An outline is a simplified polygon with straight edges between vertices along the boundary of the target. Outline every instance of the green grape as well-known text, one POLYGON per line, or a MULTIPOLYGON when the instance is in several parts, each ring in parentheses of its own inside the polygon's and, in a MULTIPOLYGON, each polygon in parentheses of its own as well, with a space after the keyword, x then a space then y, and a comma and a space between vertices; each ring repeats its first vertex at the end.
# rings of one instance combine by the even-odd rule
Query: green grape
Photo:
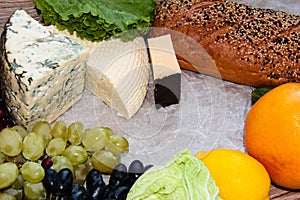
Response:
MULTIPOLYGON (((9 187, 4 190, 3 191, 3 192, 12 196, 14 200, 15 199, 18 200, 23 200, 24 198, 23 192, 23 188, 21 189, 16 189, 9 187)), ((3 200, 1 199, 5 200, 5 199, 3 196, 2 199, 0 194, 0 199, 3 200)))
POLYGON ((22 153, 25 158, 32 161, 38 160, 44 153, 44 141, 42 137, 36 133, 35 132, 31 132, 24 138, 23 143, 23 149, 22 153))
POLYGON ((22 175, 23 179, 31 183, 36 183, 40 182, 44 178, 45 174, 44 168, 38 163, 30 161, 28 161, 24 163, 21 168, 20 171, 22 175))
POLYGON ((82 139, 82 142, 87 151, 97 151, 102 149, 108 144, 110 136, 111 133, 109 129, 104 127, 96 127, 94 128, 93 128, 86 130, 84 135, 82 139))
POLYGON ((15 156, 21 153, 23 144, 22 143, 22 139, 19 133, 15 130, 11 128, 5 128, 1 130, 0 135, 0 151, 3 153, 8 156, 15 156))
POLYGON ((69 145, 65 150, 62 155, 67 158, 71 161, 73 165, 76 165, 84 163, 87 159, 88 158, 88 154, 86 150, 81 146, 73 145, 69 145))
POLYGON ((86 177, 89 172, 93 167, 90 161, 89 160, 87 161, 83 164, 75 165, 74 168, 75 177, 74 178, 74 183, 80 184, 84 184, 86 177))
POLYGON ((49 142, 52 138, 51 132, 51 128, 50 124, 46 121, 40 121, 36 123, 32 129, 31 132, 34 132, 41 136, 42 136, 43 140, 44 140, 44 145, 47 146, 49 142))
POLYGON ((6 160, 6 155, 1 152, 0 153, 0 164, 4 163, 6 160))
POLYGON ((105 133, 106 131, 106 135, 107 134, 110 136, 114 134, 111 128, 105 127, 100 127, 105 133))
POLYGON ((119 155, 127 151, 128 151, 129 145, 129 144, 126 138, 120 135, 112 135, 111 134, 109 143, 106 145, 105 149, 115 154, 115 155, 119 155))
POLYGON ((102 172, 102 173, 106 173, 110 174, 115 167, 116 165, 120 163, 120 157, 119 155, 115 155, 112 153, 108 151, 104 150, 98 150, 100 151, 96 151, 92 156, 91 162, 92 162, 94 168, 102 172))
POLYGON ((12 129, 16 130, 18 132, 22 139, 29 133, 27 131, 23 126, 17 125, 13 126, 12 129))
POLYGON ((51 133, 54 138, 62 138, 66 140, 67 140, 68 136, 67 126, 65 122, 61 121, 56 121, 58 122, 55 122, 51 130, 51 133))
POLYGON ((49 143, 46 149, 46 154, 51 157, 54 156, 61 155, 64 151, 66 147, 66 141, 62 138, 53 138, 49 143))
POLYGON ((14 189, 19 190, 23 188, 24 187, 24 183, 26 181, 24 180, 22 175, 20 173, 17 178, 13 184, 10 186, 14 189))
POLYGON ((73 145, 80 145, 82 141, 82 137, 84 133, 84 127, 82 123, 78 122, 75 122, 70 125, 69 124, 68 131, 68 141, 73 145))
POLYGON ((0 164, 0 189, 2 189, 9 186, 13 184, 17 178, 19 174, 19 171, 17 165, 11 162, 8 162, 0 164))
POLYGON ((4 192, 6 193, 0 193, 0 199, 3 200, 16 200, 16 198, 12 195, 8 193, 4 192))
POLYGON ((51 168, 53 169, 57 172, 59 172, 61 169, 66 168, 70 169, 72 172, 74 176, 74 170, 72 162, 67 158, 63 156, 56 156, 52 157, 53 166, 52 164, 51 168))
POLYGON ((25 182, 24 187, 24 191, 25 197, 29 200, 45 200, 47 196, 47 193, 42 183, 43 182, 35 183, 25 182))

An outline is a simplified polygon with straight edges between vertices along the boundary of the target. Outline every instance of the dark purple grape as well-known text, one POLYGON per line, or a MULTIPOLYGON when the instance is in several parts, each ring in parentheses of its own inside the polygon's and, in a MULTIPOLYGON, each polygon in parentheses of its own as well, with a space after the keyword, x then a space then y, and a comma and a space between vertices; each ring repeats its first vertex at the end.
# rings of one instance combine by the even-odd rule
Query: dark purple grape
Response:
POLYGON ((89 200, 90 198, 88 193, 84 186, 79 184, 73 184, 72 188, 71 197, 72 200, 89 200))
POLYGON ((53 194, 57 195, 62 196, 70 195, 71 193, 73 182, 73 175, 71 170, 67 168, 63 168, 65 169, 61 169, 57 174, 57 178, 55 183, 54 188, 53 194))
POLYGON ((0 131, 5 128, 8 127, 8 123, 7 125, 8 121, 7 123, 7 118, 3 117, 5 118, 1 117, 0 118, 0 131))
POLYGON ((11 127, 15 125, 12 120, 9 114, 4 102, 1 97, 0 95, 0 130, 2 130, 2 129, 7 127, 11 127))
POLYGON ((115 199, 120 200, 126 200, 128 194, 130 189, 126 186, 120 186, 119 188, 114 191, 114 195, 115 199))
POLYGON ((53 162, 51 158, 49 157, 45 157, 47 158, 43 159, 41 164, 44 169, 50 168, 53 164, 53 162))
POLYGON ((107 186, 104 182, 98 181, 96 182, 94 182, 91 186, 87 188, 88 193, 90 198, 93 200, 103 199, 102 196, 103 198, 103 193, 105 189, 107 186))
POLYGON ((118 200, 116 199, 115 199, 115 195, 113 190, 110 185, 106 185, 103 190, 102 193, 102 195, 100 199, 111 200, 118 200))
POLYGON ((125 164, 120 163, 113 169, 116 171, 120 171, 126 173, 127 173, 127 168, 125 164))
POLYGON ((100 182, 101 184, 105 184, 103 180, 102 173, 99 171, 93 168, 94 169, 91 169, 87 175, 85 180, 86 186, 87 190, 88 189, 96 182, 100 182))
POLYGON ((144 172, 144 167, 143 163, 139 160, 135 160, 131 162, 128 169, 128 180, 127 187, 128 185, 130 189, 131 187, 135 182, 144 172))
POLYGON ((137 160, 135 160, 131 162, 129 166, 128 171, 130 173, 143 174, 144 172, 144 166, 142 162, 143 161, 137 160))
POLYGON ((146 165, 144 168, 144 172, 145 172, 154 166, 152 165, 146 165))
POLYGON ((51 199, 60 200, 72 200, 72 198, 70 194, 67 194, 63 196, 59 195, 55 197, 57 198, 53 198, 51 199))
POLYGON ((10 120, 8 122, 8 126, 6 127, 12 127, 16 125, 11 119, 12 118, 7 119, 10 120))
POLYGON ((110 193, 106 193, 106 195, 102 198, 106 200, 119 200, 117 199, 116 199, 115 195, 113 191, 108 192, 110 193))
POLYGON ((128 180, 127 166, 121 163, 117 165, 113 170, 109 180, 109 184, 110 184, 112 188, 117 188, 123 185, 127 185, 126 184, 128 180))
POLYGON ((47 193, 52 193, 54 190, 54 186, 56 182, 57 176, 58 176, 56 171, 50 168, 46 168, 48 169, 45 169, 45 176, 43 180, 42 181, 43 184, 45 189, 46 189, 47 193))
POLYGON ((8 117, 2 117, 4 118, 0 117, 0 131, 5 128, 14 126, 14 124, 12 120, 8 117))
POLYGON ((6 117, 7 116, 7 112, 6 108, 3 103, 4 102, 0 102, 0 117, 6 117))

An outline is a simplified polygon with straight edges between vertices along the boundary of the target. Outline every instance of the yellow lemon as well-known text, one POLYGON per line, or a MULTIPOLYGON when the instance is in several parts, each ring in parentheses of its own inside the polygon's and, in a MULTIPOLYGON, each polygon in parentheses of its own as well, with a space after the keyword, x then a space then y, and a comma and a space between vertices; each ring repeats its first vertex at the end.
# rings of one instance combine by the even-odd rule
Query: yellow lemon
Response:
POLYGON ((220 196, 225 200, 264 200, 269 199, 270 184, 271 184, 270 178, 266 170, 262 164, 252 157, 247 154, 237 150, 227 149, 224 148, 220 149, 215 149, 208 152, 203 151, 199 151, 195 156, 201 160, 206 165, 220 190, 220 196))

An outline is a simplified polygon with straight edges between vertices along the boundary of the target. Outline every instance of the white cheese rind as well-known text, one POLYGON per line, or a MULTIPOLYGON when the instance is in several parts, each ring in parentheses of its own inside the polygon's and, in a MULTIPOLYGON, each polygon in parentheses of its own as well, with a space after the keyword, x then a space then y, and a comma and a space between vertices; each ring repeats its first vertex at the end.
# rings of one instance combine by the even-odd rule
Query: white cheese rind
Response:
POLYGON ((51 122, 55 120, 58 116, 62 114, 81 98, 84 87, 84 79, 86 67, 87 50, 79 44, 74 42, 67 37, 53 32, 37 22, 23 10, 17 10, 10 18, 5 28, 2 60, 3 64, 3 87, 6 103, 15 121, 19 124, 29 128, 35 123, 40 120, 45 120, 51 122))
POLYGON ((147 92, 150 73, 150 68, 145 40, 141 37, 138 37, 132 41, 124 42, 119 39, 113 39, 99 43, 99 44, 90 54, 87 63, 86 82, 86 86, 91 92, 117 111, 117 114, 127 119, 131 118, 140 108, 145 98, 147 92))

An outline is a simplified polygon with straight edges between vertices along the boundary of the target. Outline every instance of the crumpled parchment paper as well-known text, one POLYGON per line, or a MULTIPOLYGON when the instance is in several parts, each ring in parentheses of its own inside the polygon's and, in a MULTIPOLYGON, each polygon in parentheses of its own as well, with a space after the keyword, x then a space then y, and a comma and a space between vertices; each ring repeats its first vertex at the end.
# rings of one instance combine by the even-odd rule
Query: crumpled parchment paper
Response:
MULTIPOLYGON (((149 89, 144 103, 139 111, 134 117, 129 120, 117 116, 115 111, 109 107, 87 90, 85 90, 83 98, 64 114, 56 120, 62 120, 69 124, 75 121, 80 121, 88 128, 99 126, 106 126, 111 128, 115 134, 123 135, 128 139, 130 146, 129 152, 122 156, 122 162, 126 164, 130 163, 133 159, 140 159, 146 164, 162 165, 171 160, 176 152, 186 148, 190 150, 195 154, 200 150, 208 150, 221 147, 241 150, 245 151, 243 140, 244 130, 244 121, 251 104, 251 92, 253 88, 243 85, 236 84, 200 74, 192 73, 194 72, 183 71, 182 78, 182 98, 180 104, 171 106, 165 109, 157 110, 155 108, 153 96, 153 85, 151 80, 149 84, 149 89)), ((289 12, 295 14, 299 14, 300 6, 300 1, 296 0, 236 0, 234 1, 252 5, 259 7, 277 9, 289 12)))

